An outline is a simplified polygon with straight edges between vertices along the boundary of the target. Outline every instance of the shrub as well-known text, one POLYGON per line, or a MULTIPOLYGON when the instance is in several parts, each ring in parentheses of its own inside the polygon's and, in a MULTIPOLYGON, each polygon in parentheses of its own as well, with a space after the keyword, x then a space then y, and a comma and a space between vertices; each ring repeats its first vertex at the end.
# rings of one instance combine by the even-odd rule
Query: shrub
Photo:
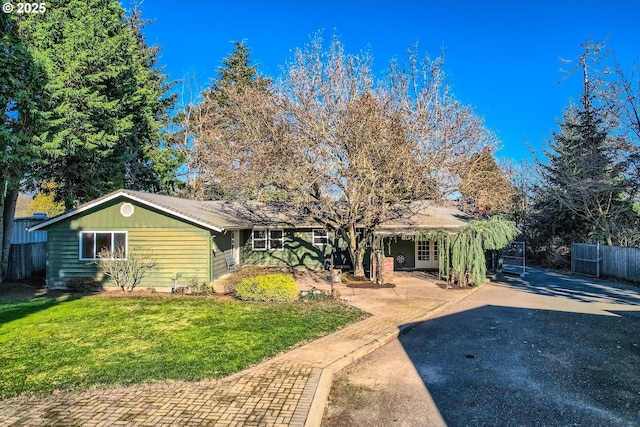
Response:
POLYGON ((324 301, 333 298, 331 294, 323 290, 313 287, 312 287, 307 291, 301 291, 299 298, 302 301, 324 301))
POLYGON ((146 274, 156 266, 156 262, 151 253, 135 253, 131 250, 128 254, 126 249, 121 247, 111 251, 104 248, 98 255, 99 261, 95 262, 104 275, 108 277, 114 285, 120 288, 124 292, 132 292, 146 274))
POLYGON ((86 293, 93 291, 93 289, 100 286, 99 282, 98 282, 92 277, 80 276, 82 277, 73 277, 68 279, 66 285, 68 290, 73 292, 77 292, 86 293))
POLYGON ((265 301, 277 301, 281 302, 290 301, 295 301, 297 296, 297 290, 295 281, 292 276, 281 274, 269 274, 245 279, 236 286, 235 291, 237 298, 242 300, 265 301))
POLYGON ((200 283, 198 277, 192 277, 185 285, 179 286, 172 288, 172 293, 184 294, 189 295, 208 295, 214 293, 213 286, 204 282, 200 283))

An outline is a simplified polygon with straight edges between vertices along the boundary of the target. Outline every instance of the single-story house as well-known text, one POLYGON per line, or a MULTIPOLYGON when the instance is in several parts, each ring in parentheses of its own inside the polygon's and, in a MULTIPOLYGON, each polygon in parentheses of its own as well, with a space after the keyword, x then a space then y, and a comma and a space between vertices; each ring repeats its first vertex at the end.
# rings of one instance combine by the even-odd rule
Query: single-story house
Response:
MULTIPOLYGON (((142 252, 151 253, 156 263, 156 267, 145 276, 140 286, 168 290, 175 286, 190 282, 207 283, 228 273, 228 264, 283 266, 316 270, 325 268, 325 261, 332 256, 331 238, 322 225, 287 204, 275 202, 199 201, 129 190, 118 190, 35 226, 30 231, 44 230, 48 231, 46 274, 46 283, 51 288, 65 287, 69 279, 75 277, 93 277, 101 281, 96 262, 101 249, 123 248, 127 253, 142 252)), ((394 270, 438 268, 437 257, 438 249, 436 241, 413 238, 426 230, 456 229, 465 225, 469 219, 461 212, 453 208, 440 206, 428 201, 412 201, 397 205, 378 228, 379 235, 388 240, 385 256, 394 256, 394 270)))

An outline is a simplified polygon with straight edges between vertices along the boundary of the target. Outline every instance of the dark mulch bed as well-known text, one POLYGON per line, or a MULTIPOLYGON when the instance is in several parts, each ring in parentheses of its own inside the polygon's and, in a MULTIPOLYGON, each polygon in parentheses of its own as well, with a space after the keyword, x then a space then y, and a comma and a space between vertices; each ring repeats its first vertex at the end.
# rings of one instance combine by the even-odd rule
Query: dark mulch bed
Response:
POLYGON ((379 285, 374 282, 368 281, 370 282, 354 283, 348 283, 347 282, 346 287, 351 288, 370 289, 391 288, 395 288, 396 286, 397 285, 391 283, 387 283, 380 285, 379 285))
POLYGON ((342 277, 342 281, 347 287, 352 288, 369 289, 390 288, 394 288, 397 286, 391 283, 387 283, 380 285, 374 282, 369 280, 365 277, 356 277, 350 273, 345 273, 342 277))

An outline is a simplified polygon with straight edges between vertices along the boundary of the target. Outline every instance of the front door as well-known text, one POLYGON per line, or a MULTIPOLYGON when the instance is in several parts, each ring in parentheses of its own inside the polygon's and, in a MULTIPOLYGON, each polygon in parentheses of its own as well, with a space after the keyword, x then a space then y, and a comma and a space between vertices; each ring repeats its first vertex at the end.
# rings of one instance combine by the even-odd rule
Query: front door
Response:
POLYGON ((438 269, 438 249, 437 242, 432 240, 420 240, 416 240, 415 269, 438 269))

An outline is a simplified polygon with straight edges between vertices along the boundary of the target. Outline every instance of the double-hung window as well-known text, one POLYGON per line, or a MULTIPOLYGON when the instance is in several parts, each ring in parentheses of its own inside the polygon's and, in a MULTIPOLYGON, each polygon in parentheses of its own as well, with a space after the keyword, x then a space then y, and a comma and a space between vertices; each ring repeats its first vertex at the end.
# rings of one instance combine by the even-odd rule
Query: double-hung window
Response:
POLYGON ((313 239, 313 245, 317 245, 318 246, 327 244, 329 240, 327 231, 322 229, 315 229, 314 228, 312 237, 313 239))
POLYGON ((79 241, 79 256, 80 260, 95 260, 100 259, 100 254, 106 252, 110 254, 109 259, 126 259, 127 253, 127 233, 122 231, 81 231, 79 241))
POLYGON ((284 248, 284 234, 283 230, 271 229, 262 229, 258 230, 253 230, 252 235, 252 248, 254 251, 281 250, 284 248))

